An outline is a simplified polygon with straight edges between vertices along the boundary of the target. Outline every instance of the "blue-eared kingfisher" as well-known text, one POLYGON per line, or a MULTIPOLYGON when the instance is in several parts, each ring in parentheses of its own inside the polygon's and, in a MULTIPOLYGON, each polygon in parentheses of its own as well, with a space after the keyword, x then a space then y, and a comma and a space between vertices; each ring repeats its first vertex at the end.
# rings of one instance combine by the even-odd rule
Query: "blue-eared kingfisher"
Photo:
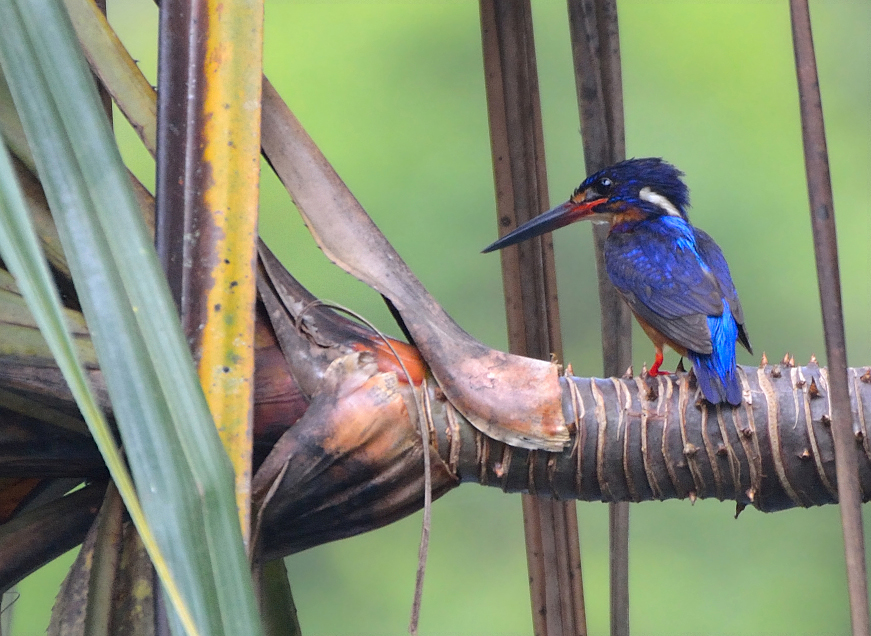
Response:
POLYGON ((711 403, 742 404, 742 389, 736 366, 736 340, 753 353, 745 328, 742 308, 726 261, 720 248, 709 235, 691 225, 688 218, 689 192, 678 169, 660 158, 629 159, 595 173, 582 182, 568 201, 523 224, 482 251, 491 252, 584 219, 611 223, 604 247, 604 261, 609 278, 655 346, 655 360, 649 372, 651 376, 662 375, 663 346, 667 345, 691 361, 702 394, 711 403))

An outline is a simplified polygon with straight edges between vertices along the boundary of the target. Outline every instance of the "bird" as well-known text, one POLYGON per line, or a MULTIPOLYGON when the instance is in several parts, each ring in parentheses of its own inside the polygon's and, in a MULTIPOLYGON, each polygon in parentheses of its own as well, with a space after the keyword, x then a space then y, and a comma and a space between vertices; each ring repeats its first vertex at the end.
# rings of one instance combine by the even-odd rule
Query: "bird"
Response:
POLYGON ((687 211, 690 206, 688 188, 682 179, 685 174, 660 157, 628 159, 594 173, 583 181, 568 200, 521 225, 484 249, 483 253, 492 252, 581 220, 611 223, 604 245, 604 264, 610 280, 654 345, 655 360, 649 372, 649 376, 668 375, 660 369, 665 345, 691 361, 697 384, 705 399, 712 404, 727 403, 736 407, 742 403, 742 390, 736 364, 736 340, 752 353, 740 301, 722 250, 710 236, 690 223, 687 211))

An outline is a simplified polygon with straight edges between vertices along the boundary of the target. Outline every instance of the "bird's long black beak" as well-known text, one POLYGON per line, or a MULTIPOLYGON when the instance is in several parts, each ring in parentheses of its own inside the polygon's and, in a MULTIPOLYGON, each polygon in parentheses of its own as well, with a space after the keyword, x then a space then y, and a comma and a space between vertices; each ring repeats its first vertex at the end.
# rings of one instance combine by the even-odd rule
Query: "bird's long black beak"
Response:
POLYGON ((489 253, 565 226, 574 222, 590 216, 594 213, 593 208, 607 200, 603 198, 577 203, 570 200, 543 213, 518 227, 484 249, 481 253, 489 253))

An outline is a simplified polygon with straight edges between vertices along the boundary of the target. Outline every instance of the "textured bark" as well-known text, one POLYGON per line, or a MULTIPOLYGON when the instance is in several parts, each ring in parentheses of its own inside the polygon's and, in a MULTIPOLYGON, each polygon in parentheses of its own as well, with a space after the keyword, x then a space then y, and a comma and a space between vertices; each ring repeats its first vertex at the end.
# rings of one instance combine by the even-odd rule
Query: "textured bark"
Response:
MULTIPOLYGON (((574 422, 571 444, 560 453, 524 450, 493 440, 471 426, 432 383, 424 387, 427 420, 431 430, 431 443, 448 471, 439 477, 437 492, 443 493, 457 482, 474 482, 504 490, 588 501, 629 502, 683 498, 714 498, 737 502, 737 512, 750 504, 765 512, 835 503, 837 496, 825 368, 777 366, 741 367, 747 402, 738 408, 714 406, 699 400, 691 374, 652 378, 612 379, 564 378, 562 407, 568 421, 574 422)), ((367 363, 345 358, 337 362, 354 381, 352 391, 345 393, 342 381, 331 386, 329 416, 287 432, 266 464, 292 467, 292 471, 272 470, 278 482, 263 513, 262 536, 265 554, 271 557, 295 552, 325 540, 332 540, 379 527, 422 507, 422 464, 412 407, 398 408, 396 399, 400 396, 411 405, 411 387, 381 373, 364 381, 349 370, 367 363), (353 417, 336 417, 353 403, 353 417), (384 462, 384 448, 391 449, 390 461, 384 462)), ((862 430, 855 443, 863 499, 871 494, 871 451, 867 437, 867 413, 871 405, 871 374, 865 369, 850 370, 852 407, 862 430)), ((254 484, 268 477, 259 472, 254 484)), ((259 483, 260 493, 270 486, 259 483)))
MULTIPOLYGON (((700 399, 691 374, 651 378, 617 379, 564 378, 564 412, 577 423, 572 445, 561 454, 522 453, 478 439, 475 463, 460 461, 457 471, 463 481, 473 480, 489 484, 495 479, 505 491, 532 490, 564 498, 633 502, 679 498, 714 498, 737 501, 739 507, 751 504, 767 512, 802 506, 820 505, 837 501, 826 370, 817 366, 789 367, 777 366, 741 367, 745 388, 745 403, 738 408, 713 406, 700 399), (467 466, 475 466, 476 476, 468 477, 467 466)), ((863 494, 871 491, 871 465, 865 412, 871 402, 871 391, 866 370, 852 369, 851 378, 853 407, 862 430, 855 443, 863 494)))
MULTIPOLYGON (((740 368, 745 400, 741 407, 713 406, 701 399, 691 373, 653 378, 561 378, 561 411, 571 430, 571 442, 559 453, 522 449, 491 439, 472 426, 450 402, 429 375, 406 379, 396 368, 392 353, 371 337, 369 350, 359 353, 366 343, 365 330, 348 322, 349 335, 342 344, 343 319, 324 307, 312 308, 307 329, 286 329, 282 349, 296 351, 317 345, 319 356, 309 369, 298 369, 301 357, 287 358, 295 374, 321 378, 312 404, 319 406, 286 432, 254 479, 255 500, 262 505, 261 531, 264 553, 270 557, 295 552, 315 544, 379 527, 422 507, 422 460, 413 391, 417 391, 430 432, 431 447, 438 455, 435 492, 442 493, 461 482, 473 482, 517 492, 591 501, 628 502, 682 498, 713 498, 735 501, 739 510, 751 504, 764 512, 830 503, 837 500, 826 371, 814 362, 799 368, 787 357, 780 364, 740 368)), ((855 447, 862 493, 871 493, 871 445, 866 434, 871 403, 871 369, 850 370, 851 397, 858 430, 855 447)), ((301 315, 281 312, 311 304, 294 299, 294 286, 282 286, 284 299, 269 312, 273 324, 298 324, 301 315)))

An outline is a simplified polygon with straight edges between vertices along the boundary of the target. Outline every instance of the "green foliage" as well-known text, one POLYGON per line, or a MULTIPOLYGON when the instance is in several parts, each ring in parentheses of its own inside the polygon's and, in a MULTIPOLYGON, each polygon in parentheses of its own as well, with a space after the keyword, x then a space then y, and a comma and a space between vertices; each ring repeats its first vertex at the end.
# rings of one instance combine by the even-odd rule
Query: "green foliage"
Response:
MULTIPOLYGON (((112 402, 114 415, 153 537, 141 531, 174 610, 176 633, 220 634, 259 634, 260 628, 235 503, 232 471, 204 399, 174 305, 86 63, 64 9, 52 0, 0 4, 0 58, 54 216, 112 402), (166 562, 157 558, 153 543, 157 543, 166 562)), ((35 235, 6 224, 13 243, 2 247, 33 307, 38 290, 24 274, 26 258, 13 258, 13 245, 31 243, 30 260, 36 250, 35 235)), ((40 325, 56 353, 62 340, 46 330, 51 314, 43 309, 40 325)), ((127 497, 128 509, 142 531, 141 514, 127 497)), ((44 291, 50 285, 44 262, 41 272, 44 291)), ((54 324, 63 324, 55 295, 54 324)), ((112 448, 104 429, 101 451, 112 448)), ((86 392, 72 384, 77 400, 86 392)), ((83 404, 82 409, 91 424, 90 410, 83 404)), ((64 367, 68 380, 74 375, 64 367)), ((115 465, 112 476, 121 474, 115 465)))

